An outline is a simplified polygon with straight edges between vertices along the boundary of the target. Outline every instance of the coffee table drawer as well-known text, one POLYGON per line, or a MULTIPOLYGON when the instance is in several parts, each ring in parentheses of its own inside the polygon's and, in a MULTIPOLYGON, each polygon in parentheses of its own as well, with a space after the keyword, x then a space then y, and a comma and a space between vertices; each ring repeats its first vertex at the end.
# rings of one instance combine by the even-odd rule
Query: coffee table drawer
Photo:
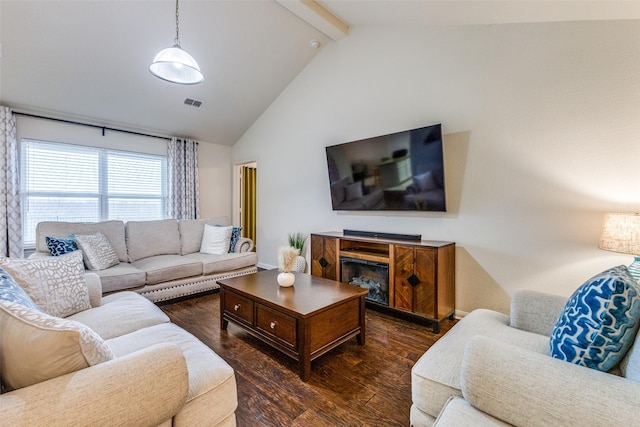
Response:
POLYGON ((256 328, 262 332, 285 343, 292 348, 296 348, 296 319, 290 316, 260 304, 256 304, 256 328))
POLYGON ((225 311, 234 317, 236 317, 241 320, 242 320, 251 325, 253 324, 253 302, 249 299, 231 292, 227 292, 225 295, 225 311))

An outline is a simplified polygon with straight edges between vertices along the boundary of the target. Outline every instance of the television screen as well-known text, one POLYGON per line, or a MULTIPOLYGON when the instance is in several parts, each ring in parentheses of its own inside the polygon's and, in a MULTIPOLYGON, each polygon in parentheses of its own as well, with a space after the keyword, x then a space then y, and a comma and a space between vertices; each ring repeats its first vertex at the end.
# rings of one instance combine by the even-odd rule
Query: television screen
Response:
POLYGON ((420 128, 326 147, 326 152, 333 210, 358 211, 446 211, 441 124, 437 124, 420 128))

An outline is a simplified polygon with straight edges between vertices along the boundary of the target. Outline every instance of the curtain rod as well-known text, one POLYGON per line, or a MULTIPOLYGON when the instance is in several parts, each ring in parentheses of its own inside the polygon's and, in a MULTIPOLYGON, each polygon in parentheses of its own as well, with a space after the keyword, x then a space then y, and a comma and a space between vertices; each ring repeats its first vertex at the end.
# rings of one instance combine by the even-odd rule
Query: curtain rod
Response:
POLYGON ((105 130, 113 131, 135 135, 155 138, 167 140, 171 140, 171 138, 162 136, 148 134, 139 132, 131 131, 104 126, 97 125, 69 120, 50 117, 15 111, 12 111, 13 114, 23 116, 54 121, 65 123, 95 128, 102 130, 102 136, 105 136, 105 130))

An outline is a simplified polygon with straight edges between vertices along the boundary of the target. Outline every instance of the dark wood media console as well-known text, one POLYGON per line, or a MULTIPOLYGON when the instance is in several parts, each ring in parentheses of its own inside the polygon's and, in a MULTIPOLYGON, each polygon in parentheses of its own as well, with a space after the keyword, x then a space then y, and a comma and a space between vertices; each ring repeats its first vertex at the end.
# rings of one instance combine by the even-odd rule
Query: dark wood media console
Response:
POLYGON ((440 322, 448 318, 453 318, 455 311, 455 242, 399 240, 361 236, 345 235, 341 232, 324 232, 311 234, 311 274, 345 283, 357 282, 364 287, 373 282, 376 292, 371 291, 366 300, 367 307, 383 310, 400 316, 430 324, 435 334, 440 331, 440 322), (380 271, 384 271, 385 265, 388 266, 388 283, 377 284, 380 271), (350 263, 356 266, 354 271, 364 270, 363 277, 344 277, 353 271, 349 267, 350 263))

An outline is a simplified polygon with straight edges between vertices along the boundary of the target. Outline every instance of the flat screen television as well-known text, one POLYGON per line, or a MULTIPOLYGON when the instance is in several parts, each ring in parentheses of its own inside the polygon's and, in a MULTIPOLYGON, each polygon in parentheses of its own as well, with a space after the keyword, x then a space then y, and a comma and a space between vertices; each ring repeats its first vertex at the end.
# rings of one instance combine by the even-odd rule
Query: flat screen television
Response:
POLYGON ((326 153, 330 186, 332 209, 338 211, 429 211, 442 212, 446 211, 443 155, 441 123, 424 127, 326 147, 326 153))

